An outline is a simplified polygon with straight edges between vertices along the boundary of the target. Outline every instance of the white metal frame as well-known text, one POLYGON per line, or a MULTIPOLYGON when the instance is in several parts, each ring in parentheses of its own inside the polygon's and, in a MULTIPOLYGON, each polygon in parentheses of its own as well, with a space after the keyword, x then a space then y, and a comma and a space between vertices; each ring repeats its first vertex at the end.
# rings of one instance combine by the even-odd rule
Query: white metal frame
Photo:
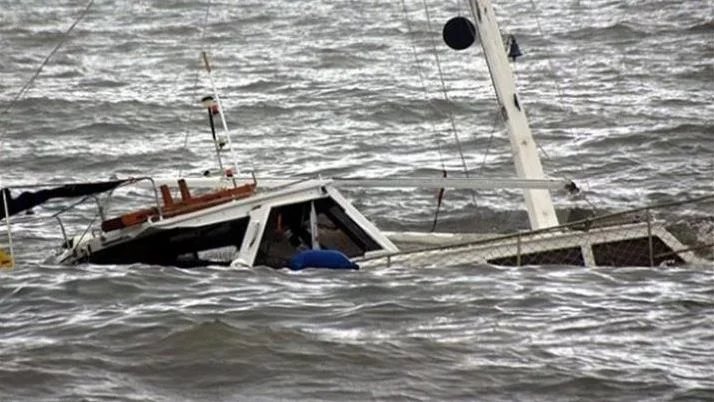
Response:
MULTIPOLYGON (((563 189, 568 185, 572 185, 572 181, 563 179, 549 178, 462 178, 416 177, 353 178, 345 177, 330 177, 329 179, 334 187, 341 188, 359 187, 364 188, 411 188, 438 189, 442 188, 451 189, 540 189, 559 190, 563 189)), ((316 178, 304 177, 283 178, 269 177, 255 177, 256 181, 261 184, 259 188, 268 189, 286 186, 301 181, 313 180, 316 178)), ((224 186, 232 183, 232 179, 221 177, 185 177, 187 184, 192 187, 205 188, 224 186)), ((176 182, 177 178, 155 178, 157 185, 164 184, 171 184, 176 182)), ((253 177, 235 177, 236 181, 243 182, 252 181, 253 177)))
POLYGON ((253 266, 265 231, 265 227, 271 210, 274 205, 266 205, 250 211, 249 216, 250 217, 243 241, 235 259, 231 265, 238 265, 253 266))

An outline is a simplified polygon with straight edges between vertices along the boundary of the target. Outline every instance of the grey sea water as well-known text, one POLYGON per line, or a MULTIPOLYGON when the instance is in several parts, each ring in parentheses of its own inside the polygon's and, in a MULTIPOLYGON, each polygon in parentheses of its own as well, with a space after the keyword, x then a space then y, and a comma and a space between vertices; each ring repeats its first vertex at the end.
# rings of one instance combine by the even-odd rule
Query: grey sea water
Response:
MULTIPOLYGON (((0 273, 0 401, 474 400, 627 401, 714 400, 714 270, 711 265, 669 268, 500 267, 450 264, 428 269, 398 267, 352 272, 286 272, 267 269, 236 270, 214 267, 190 270, 148 266, 55 266, 44 263, 62 238, 48 214, 67 204, 51 205, 14 228, 19 267, 0 273)), ((442 165, 457 176, 462 165, 447 113, 452 113, 468 166, 473 175, 508 176, 514 172, 507 140, 495 120, 497 109, 486 66, 477 47, 463 52, 449 51, 441 42, 440 26, 450 17, 467 12, 463 1, 428 1, 428 18, 422 1, 399 1, 267 1, 97 1, 27 92, 0 120, 0 174, 4 184, 107 179, 113 176, 197 174, 215 166, 208 126, 198 100, 211 92, 208 80, 200 70, 199 51, 209 50, 241 167, 269 177, 312 174, 371 177, 441 175, 442 165), (444 99, 432 43, 441 63, 448 100, 444 99)), ((513 67, 549 175, 574 177, 596 208, 614 210, 712 193, 714 186, 714 9, 713 1, 517 1, 495 1, 503 32, 515 34, 525 55, 513 67)), ((76 1, 0 1, 0 111, 5 109, 87 3, 76 1)), ((525 220, 510 215, 522 207, 518 191, 446 192, 441 227, 465 231, 481 225, 500 230, 522 228, 525 220)), ((346 193, 367 216, 386 229, 429 229, 436 203, 433 191, 350 190, 346 193)), ((68 227, 79 230, 92 211, 85 207, 70 217, 68 227)), ((555 203, 562 209, 583 203, 556 194, 555 203)), ((711 219, 712 211, 700 207, 684 214, 711 219)), ((137 194, 124 193, 120 201, 138 207, 137 194)))

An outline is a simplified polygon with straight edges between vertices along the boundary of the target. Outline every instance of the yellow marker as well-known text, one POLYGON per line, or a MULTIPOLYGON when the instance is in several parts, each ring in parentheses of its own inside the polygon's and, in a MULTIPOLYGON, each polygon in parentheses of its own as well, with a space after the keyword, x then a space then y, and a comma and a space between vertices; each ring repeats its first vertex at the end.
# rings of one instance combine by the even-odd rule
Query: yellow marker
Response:
POLYGON ((14 259, 11 254, 7 254, 4 250, 0 249, 0 268, 13 268, 14 266, 14 259))

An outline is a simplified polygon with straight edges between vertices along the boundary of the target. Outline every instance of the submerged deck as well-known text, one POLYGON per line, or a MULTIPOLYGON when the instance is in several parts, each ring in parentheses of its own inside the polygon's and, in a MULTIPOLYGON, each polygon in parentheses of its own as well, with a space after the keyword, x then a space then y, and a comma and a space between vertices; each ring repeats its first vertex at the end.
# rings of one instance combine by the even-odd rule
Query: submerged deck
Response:
POLYGON ((694 227, 684 219, 670 221, 654 218, 661 215, 672 218, 671 209, 695 206, 700 210, 714 210, 714 195, 685 201, 666 204, 584 219, 556 227, 533 231, 525 231, 508 234, 440 233, 388 233, 389 237, 399 246, 401 251, 385 257, 365 257, 358 262, 363 266, 437 266, 482 263, 507 266, 542 265, 611 266, 668 266, 688 264, 712 264, 714 260, 714 217, 705 218, 700 222, 707 227, 700 228, 694 227))

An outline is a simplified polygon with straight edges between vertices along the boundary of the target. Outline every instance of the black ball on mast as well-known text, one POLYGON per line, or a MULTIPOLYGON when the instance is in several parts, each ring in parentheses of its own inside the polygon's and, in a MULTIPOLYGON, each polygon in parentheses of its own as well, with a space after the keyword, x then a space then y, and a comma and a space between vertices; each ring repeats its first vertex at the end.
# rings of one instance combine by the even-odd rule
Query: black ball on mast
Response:
POLYGON ((455 50, 464 50, 474 43, 476 35, 476 30, 474 24, 468 19, 461 16, 457 16, 447 21, 443 29, 443 40, 449 47, 455 50))

